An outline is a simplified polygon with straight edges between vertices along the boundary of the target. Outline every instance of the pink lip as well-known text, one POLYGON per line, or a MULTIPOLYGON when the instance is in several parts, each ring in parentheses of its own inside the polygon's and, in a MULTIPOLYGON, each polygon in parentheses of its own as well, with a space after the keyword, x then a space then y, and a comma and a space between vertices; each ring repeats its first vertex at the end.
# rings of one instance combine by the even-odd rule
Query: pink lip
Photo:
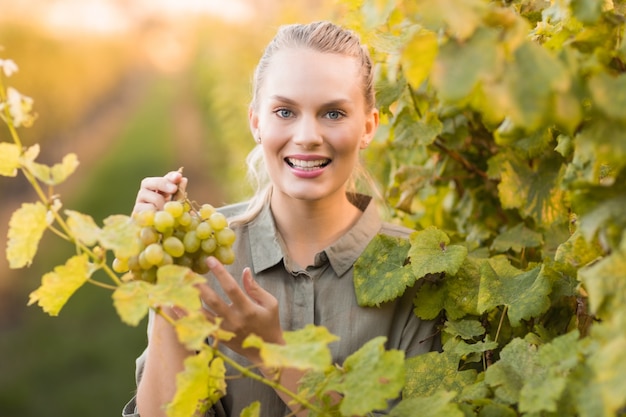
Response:
POLYGON ((300 154, 290 155, 285 158, 285 162, 295 176, 299 178, 308 179, 314 178, 322 175, 328 165, 331 161, 330 159, 324 156, 318 155, 312 155, 308 154, 304 155, 300 154), (324 165, 317 167, 303 167, 292 164, 289 160, 310 161, 327 161, 324 165))

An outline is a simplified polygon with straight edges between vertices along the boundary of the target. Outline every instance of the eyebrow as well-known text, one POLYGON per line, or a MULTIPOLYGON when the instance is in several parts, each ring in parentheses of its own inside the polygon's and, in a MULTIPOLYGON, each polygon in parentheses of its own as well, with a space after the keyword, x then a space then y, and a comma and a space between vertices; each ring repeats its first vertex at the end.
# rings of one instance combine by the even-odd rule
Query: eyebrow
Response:
MULTIPOLYGON (((351 103, 352 101, 348 99, 335 99, 337 100, 332 100, 328 102, 324 103, 322 107, 334 107, 346 105, 351 103)), ((282 102, 293 105, 297 105, 297 102, 289 98, 282 96, 278 95, 274 95, 269 97, 270 99, 282 102)))

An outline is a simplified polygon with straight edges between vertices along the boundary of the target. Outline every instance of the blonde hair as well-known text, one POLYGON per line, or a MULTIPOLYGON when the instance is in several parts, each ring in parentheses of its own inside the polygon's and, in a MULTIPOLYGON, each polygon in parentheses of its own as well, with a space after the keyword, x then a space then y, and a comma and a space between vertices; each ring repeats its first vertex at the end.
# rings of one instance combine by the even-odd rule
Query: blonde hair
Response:
MULTIPOLYGON (((276 52, 289 48, 308 48, 319 52, 336 54, 353 57, 360 63, 360 73, 362 80, 362 89, 367 111, 371 111, 375 106, 375 93, 373 81, 373 66, 369 52, 365 46, 361 44, 360 39, 354 32, 327 21, 319 21, 307 24, 293 24, 281 26, 276 35, 267 46, 254 71, 253 88, 253 96, 250 106, 255 109, 258 104, 258 96, 269 65, 276 52)), ((250 200, 246 213, 231 219, 231 224, 244 224, 253 220, 259 213, 265 204, 269 203, 272 192, 272 184, 263 161, 262 146, 256 146, 248 155, 246 160, 248 168, 248 179, 256 192, 250 200)), ((358 181, 364 181, 375 194, 376 188, 373 181, 359 161, 348 184, 348 191, 354 191, 358 181)))

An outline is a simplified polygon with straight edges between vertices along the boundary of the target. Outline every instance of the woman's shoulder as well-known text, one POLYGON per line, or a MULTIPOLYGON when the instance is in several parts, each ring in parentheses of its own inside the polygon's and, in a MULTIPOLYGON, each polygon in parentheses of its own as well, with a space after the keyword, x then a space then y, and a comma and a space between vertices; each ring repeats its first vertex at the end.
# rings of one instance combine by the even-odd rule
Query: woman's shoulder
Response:
POLYGON ((394 237, 404 238, 408 239, 411 234, 415 232, 413 229, 400 225, 389 222, 383 222, 378 233, 384 235, 394 237))
POLYGON ((228 218, 240 215, 245 212, 248 207, 249 203, 248 201, 241 202, 225 205, 217 208, 217 210, 223 214, 228 218))

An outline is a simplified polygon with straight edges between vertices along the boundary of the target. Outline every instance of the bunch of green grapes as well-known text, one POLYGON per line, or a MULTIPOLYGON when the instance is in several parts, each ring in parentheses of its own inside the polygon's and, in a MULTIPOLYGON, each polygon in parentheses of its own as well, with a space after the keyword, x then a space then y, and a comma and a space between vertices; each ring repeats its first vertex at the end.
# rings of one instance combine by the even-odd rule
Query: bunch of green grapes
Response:
POLYGON ((232 248, 236 234, 229 228, 226 217, 209 204, 203 204, 196 211, 188 201, 173 200, 165 203, 162 210, 148 210, 137 213, 132 217, 140 227, 139 239, 142 249, 138 255, 129 258, 115 257, 112 264, 113 270, 119 273, 131 272, 134 278, 155 283, 157 269, 162 265, 175 264, 185 266, 200 274, 208 273, 207 258, 212 255, 224 264, 231 264, 235 257, 232 248))

